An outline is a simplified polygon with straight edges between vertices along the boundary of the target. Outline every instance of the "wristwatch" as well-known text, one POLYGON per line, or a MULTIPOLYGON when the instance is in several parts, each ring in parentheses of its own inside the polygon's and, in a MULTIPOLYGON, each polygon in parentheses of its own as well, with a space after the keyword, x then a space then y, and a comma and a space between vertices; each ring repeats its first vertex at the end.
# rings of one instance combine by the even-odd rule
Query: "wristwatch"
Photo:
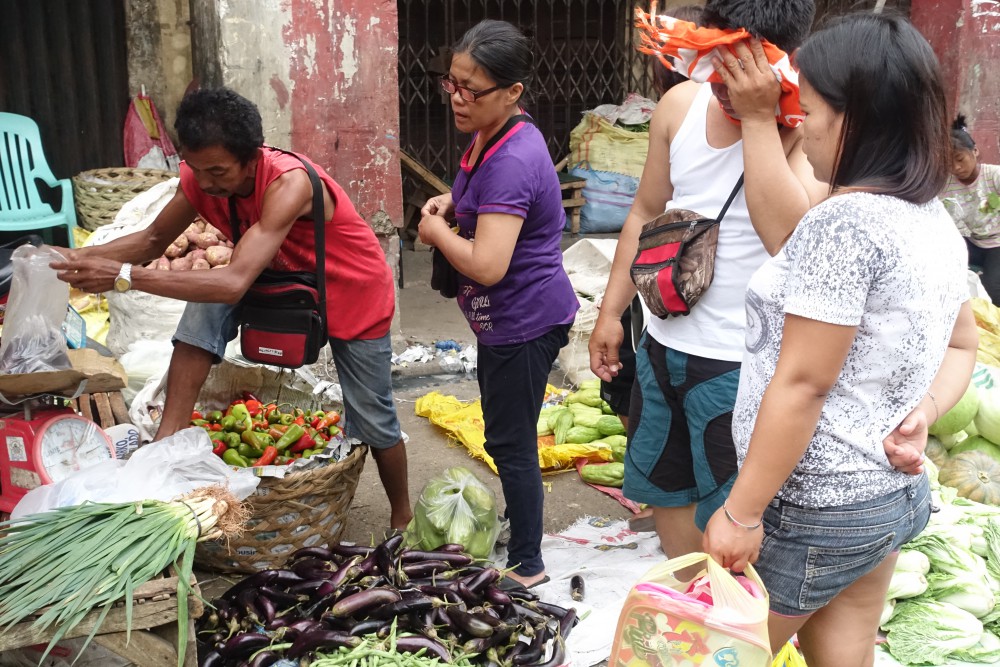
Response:
POLYGON ((129 263, 123 263, 118 276, 114 282, 114 289, 116 292, 123 293, 127 291, 131 288, 131 275, 132 265, 129 263))

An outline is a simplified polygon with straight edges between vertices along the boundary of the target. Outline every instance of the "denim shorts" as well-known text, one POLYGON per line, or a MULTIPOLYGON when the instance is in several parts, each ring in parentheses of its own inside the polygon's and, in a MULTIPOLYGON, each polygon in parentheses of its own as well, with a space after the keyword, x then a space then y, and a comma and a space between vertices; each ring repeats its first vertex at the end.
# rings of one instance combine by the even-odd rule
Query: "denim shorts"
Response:
POLYGON ((791 617, 807 615, 821 608, 858 579, 873 570, 891 553, 913 538, 925 527, 931 513, 931 496, 926 475, 919 475, 908 486, 876 499, 836 507, 803 508, 775 498, 763 515, 764 536, 758 561, 754 565, 770 595, 770 612, 791 617))
MULTIPOLYGON (((376 449, 390 448, 401 440, 401 430, 391 390, 391 358, 392 354, 390 334, 386 333, 383 337, 369 340, 350 340, 330 339, 330 345, 344 399, 344 431, 348 437, 355 438, 376 449)), ((213 353, 217 364, 224 357, 227 343, 237 336, 239 308, 236 304, 188 303, 173 338, 173 343, 182 342, 213 353)))

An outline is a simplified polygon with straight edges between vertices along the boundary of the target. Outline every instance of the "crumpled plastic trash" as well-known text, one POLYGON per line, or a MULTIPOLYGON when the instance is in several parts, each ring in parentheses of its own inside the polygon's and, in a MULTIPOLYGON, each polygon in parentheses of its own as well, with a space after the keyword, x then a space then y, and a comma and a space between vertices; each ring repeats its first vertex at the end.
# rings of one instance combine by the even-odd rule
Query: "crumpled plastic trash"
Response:
POLYGON ((393 365, 403 365, 414 362, 424 363, 432 361, 435 357, 434 350, 426 346, 417 344, 410 346, 400 354, 393 354, 391 361, 393 365))

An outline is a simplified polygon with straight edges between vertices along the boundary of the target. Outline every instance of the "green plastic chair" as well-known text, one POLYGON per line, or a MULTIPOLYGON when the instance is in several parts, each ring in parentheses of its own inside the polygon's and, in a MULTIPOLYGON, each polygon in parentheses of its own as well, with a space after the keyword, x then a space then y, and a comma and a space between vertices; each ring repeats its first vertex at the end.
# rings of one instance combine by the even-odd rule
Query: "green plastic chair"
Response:
POLYGON ((56 227, 66 227, 69 247, 74 247, 73 231, 77 223, 70 179, 56 179, 46 161, 42 147, 38 126, 31 118, 20 115, 0 112, 0 232, 31 230, 40 230, 56 227), (42 181, 51 187, 61 187, 62 201, 59 212, 40 199, 36 179, 42 181))

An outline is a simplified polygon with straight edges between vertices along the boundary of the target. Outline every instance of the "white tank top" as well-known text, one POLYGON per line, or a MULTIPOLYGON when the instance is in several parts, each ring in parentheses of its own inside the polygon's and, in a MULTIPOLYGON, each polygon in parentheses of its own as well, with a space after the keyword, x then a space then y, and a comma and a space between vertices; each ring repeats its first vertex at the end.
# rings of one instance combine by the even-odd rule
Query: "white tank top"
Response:
MULTIPOLYGON (((713 282, 688 316, 672 317, 665 320, 650 315, 648 326, 649 334, 663 345, 685 353, 716 360, 741 362, 744 353, 745 293, 750 277, 769 256, 751 225, 744 192, 740 190, 723 219, 720 228, 713 282)), ((688 209, 706 216, 717 216, 743 172, 742 140, 721 150, 708 145, 706 130, 708 106, 712 98, 710 85, 703 83, 670 146, 670 172, 674 195, 666 207, 688 209)))

